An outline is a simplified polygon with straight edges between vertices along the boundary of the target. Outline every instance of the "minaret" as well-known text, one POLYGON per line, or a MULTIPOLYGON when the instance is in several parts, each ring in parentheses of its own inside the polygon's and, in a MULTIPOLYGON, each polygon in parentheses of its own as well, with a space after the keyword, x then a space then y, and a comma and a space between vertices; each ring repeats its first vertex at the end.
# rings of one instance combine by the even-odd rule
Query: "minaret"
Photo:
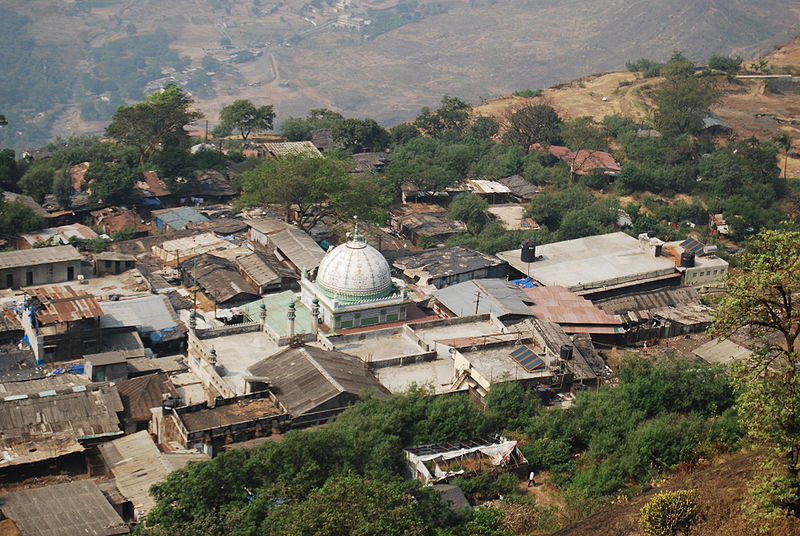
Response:
POLYGON ((259 316, 261 324, 261 329, 262 331, 266 331, 266 323, 267 313, 265 303, 264 305, 263 301, 259 307, 260 311, 259 312, 259 316))
POLYGON ((295 307, 296 307, 294 302, 290 302, 288 308, 287 316, 288 324, 287 330, 289 340, 294 339, 295 335, 295 324, 296 312, 295 307))
POLYGON ((319 300, 315 298, 312 301, 312 307, 311 311, 312 315, 312 332, 315 338, 317 337, 318 333, 320 319, 320 315, 319 300))
POLYGON ((195 310, 192 310, 192 311, 189 316, 189 329, 192 334, 195 334, 197 322, 196 318, 197 314, 195 310))
POLYGON ((209 353, 209 355, 208 360, 211 365, 216 365, 217 361, 217 357, 216 350, 212 347, 209 353))

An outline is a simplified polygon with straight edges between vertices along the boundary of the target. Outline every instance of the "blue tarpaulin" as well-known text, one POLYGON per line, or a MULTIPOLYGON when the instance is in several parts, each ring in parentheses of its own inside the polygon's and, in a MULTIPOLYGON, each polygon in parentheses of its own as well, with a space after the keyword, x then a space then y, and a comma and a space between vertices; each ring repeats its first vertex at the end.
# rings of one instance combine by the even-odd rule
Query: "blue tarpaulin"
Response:
POLYGON ((522 288, 533 288, 539 286, 534 283, 530 277, 526 277, 526 278, 516 280, 512 280, 512 283, 522 288))

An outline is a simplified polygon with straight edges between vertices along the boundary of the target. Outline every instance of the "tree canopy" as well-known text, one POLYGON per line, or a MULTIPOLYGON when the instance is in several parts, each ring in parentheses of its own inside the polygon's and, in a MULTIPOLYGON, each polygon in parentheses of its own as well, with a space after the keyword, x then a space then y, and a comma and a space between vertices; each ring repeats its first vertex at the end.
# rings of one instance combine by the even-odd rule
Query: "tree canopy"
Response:
POLYGON ((786 229, 760 231, 739 259, 740 272, 730 276, 725 284, 727 293, 716 311, 711 333, 717 337, 725 337, 745 328, 753 340, 751 357, 734 364, 732 371, 738 396, 737 407, 740 418, 754 440, 768 449, 767 459, 754 487, 756 511, 766 517, 800 514, 800 305, 796 302, 800 293, 800 232, 786 229))
POLYGON ((219 128, 229 132, 237 130, 245 142, 252 133, 263 132, 273 129, 273 121, 276 115, 272 105, 257 106, 247 99, 240 99, 222 108, 219 115, 220 121, 219 128))
POLYGON ((184 127, 202 117, 201 113, 191 109, 193 102, 192 97, 179 87, 173 85, 152 94, 143 101, 129 106, 119 106, 106 129, 107 135, 123 143, 137 148, 141 161, 152 156, 163 147, 172 145, 185 148, 190 141, 184 127))
POLYGON ((697 133, 702 129, 704 118, 710 115, 710 108, 717 103, 722 93, 716 88, 714 78, 695 76, 690 62, 671 61, 661 71, 666 77, 653 94, 653 98, 657 108, 654 115, 655 126, 664 133, 672 135, 676 134, 697 133))
POLYGON ((332 138, 345 149, 353 152, 376 151, 380 151, 386 149, 390 142, 390 136, 386 130, 371 119, 356 119, 348 118, 335 124, 332 128, 332 138))
POLYGON ((508 144, 517 145, 527 152, 532 144, 537 143, 548 145, 561 141, 561 120, 555 110, 550 105, 541 104, 521 108, 511 113, 506 122, 506 130, 503 136, 503 141, 508 144))

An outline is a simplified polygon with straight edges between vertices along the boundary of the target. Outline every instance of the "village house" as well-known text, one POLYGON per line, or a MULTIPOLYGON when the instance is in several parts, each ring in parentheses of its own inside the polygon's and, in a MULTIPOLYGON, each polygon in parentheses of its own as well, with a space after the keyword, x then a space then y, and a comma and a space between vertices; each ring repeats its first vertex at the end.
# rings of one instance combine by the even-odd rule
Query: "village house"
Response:
POLYGON ((82 272, 81 267, 82 256, 74 246, 63 246, 15 251, 0 252, 0 288, 17 288, 21 286, 27 286, 57 283, 75 280, 82 272))
POLYGON ((440 289, 458 283, 474 279, 506 278, 508 273, 508 263, 500 258, 460 246, 453 246, 432 249, 416 252, 410 252, 406 255, 398 257, 393 260, 393 266, 400 273, 407 282, 415 284, 418 288, 440 289))

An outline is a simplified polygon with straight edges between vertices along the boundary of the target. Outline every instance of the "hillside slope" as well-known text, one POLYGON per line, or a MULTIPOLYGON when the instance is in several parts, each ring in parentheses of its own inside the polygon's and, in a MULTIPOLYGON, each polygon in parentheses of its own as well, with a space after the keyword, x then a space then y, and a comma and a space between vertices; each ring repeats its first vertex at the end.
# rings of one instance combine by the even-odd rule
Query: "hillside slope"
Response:
POLYGON ((21 148, 53 136, 100 130, 117 104, 136 100, 166 76, 188 85, 213 125, 220 107, 240 97, 275 104, 280 120, 315 107, 330 107, 350 116, 370 116, 389 125, 413 117, 421 106, 434 104, 445 92, 475 101, 529 87, 543 87, 587 73, 621 68, 626 60, 647 56, 662 60, 676 48, 702 59, 713 53, 757 55, 799 33, 800 8, 794 0, 637 0, 571 0, 554 3, 541 0, 448 0, 335 2, 331 0, 242 0, 174 0, 166 3, 153 0, 9 0, 3 3, 0 19, 8 21, 0 48, 0 66, 9 81, 0 92, 0 107, 13 124, 0 133, 0 144, 21 148), (131 57, 156 37, 165 39, 146 57, 131 57), (246 53, 228 62, 231 50, 246 53), (224 62, 202 62, 207 55, 224 62))
MULTIPOLYGON (((742 510, 742 505, 746 499, 748 482, 758 470, 753 453, 742 453, 722 463, 702 468, 693 472, 677 474, 643 494, 626 502, 615 504, 574 525, 556 532, 551 536, 639 536, 641 532, 638 526, 639 513, 642 507, 659 490, 696 489, 700 507, 698 519, 687 536, 740 536, 748 534, 758 534, 757 527, 752 524, 742 510)), ((773 536, 792 536, 800 534, 800 520, 787 518, 771 530, 762 534, 773 536)))

